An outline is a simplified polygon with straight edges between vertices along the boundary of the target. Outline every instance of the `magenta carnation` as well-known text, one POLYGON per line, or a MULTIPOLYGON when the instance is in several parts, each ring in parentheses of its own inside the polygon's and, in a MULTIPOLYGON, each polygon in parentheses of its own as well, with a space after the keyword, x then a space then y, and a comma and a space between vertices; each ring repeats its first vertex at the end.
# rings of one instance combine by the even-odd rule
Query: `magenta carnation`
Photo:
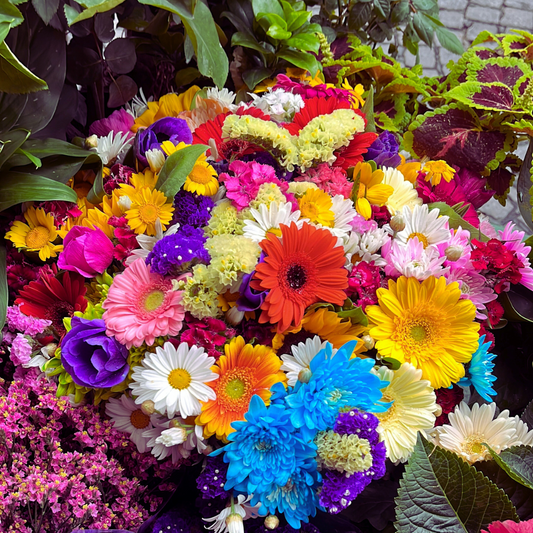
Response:
POLYGON ((129 138, 133 137, 134 133, 130 131, 135 122, 133 116, 123 109, 120 109, 113 112, 109 117, 95 121, 90 127, 89 131, 90 135, 96 135, 100 137, 107 136, 111 131, 115 134, 120 132, 123 133, 127 133, 129 138))

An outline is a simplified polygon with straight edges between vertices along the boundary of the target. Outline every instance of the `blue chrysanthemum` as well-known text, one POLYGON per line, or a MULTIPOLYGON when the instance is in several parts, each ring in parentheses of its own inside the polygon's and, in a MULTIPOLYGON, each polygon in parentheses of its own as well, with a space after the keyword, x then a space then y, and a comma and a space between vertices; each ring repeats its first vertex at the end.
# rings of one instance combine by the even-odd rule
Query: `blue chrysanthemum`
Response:
POLYGON ((229 435, 230 443, 212 455, 225 452, 224 461, 229 464, 226 476, 225 490, 233 489, 244 494, 262 493, 268 490, 273 483, 285 485, 298 465, 314 459, 316 452, 316 447, 301 440, 290 420, 290 412, 281 404, 267 406, 259 396, 254 395, 250 401, 249 410, 245 416, 245 421, 234 422, 232 426, 236 431, 229 435))
POLYGON ((488 352, 492 342, 484 343, 485 335, 479 337, 478 348, 472 357, 471 361, 466 366, 466 376, 457 383, 462 387, 472 385, 482 398, 489 402, 492 401, 490 397, 496 395, 496 391, 493 389, 492 384, 497 378, 491 373, 495 365, 492 362, 496 355, 488 352))
POLYGON ((357 342, 351 341, 343 346, 333 358, 331 344, 327 344, 325 348, 311 361, 310 368, 312 374, 308 383, 297 382, 293 392, 286 397, 286 403, 292 409, 291 420, 294 426, 302 429, 306 438, 313 437, 313 432, 326 430, 332 427, 341 408, 348 406, 368 411, 380 412, 386 410, 388 406, 380 402, 382 395, 381 389, 387 386, 388 382, 381 381, 377 376, 370 372, 376 362, 372 359, 350 358, 357 342))

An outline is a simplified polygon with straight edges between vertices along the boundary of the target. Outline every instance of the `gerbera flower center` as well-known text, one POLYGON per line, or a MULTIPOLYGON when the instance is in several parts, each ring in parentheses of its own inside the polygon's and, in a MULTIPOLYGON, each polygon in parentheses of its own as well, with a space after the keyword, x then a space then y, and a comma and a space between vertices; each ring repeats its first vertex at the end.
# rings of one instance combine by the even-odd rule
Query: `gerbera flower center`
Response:
MULTIPOLYGON (((466 438, 466 439, 462 444, 462 450, 470 456, 477 456, 474 460, 483 460, 489 457, 490 453, 486 447, 481 443, 486 442, 486 438, 484 434, 475 434, 466 438)), ((470 461, 474 458, 470 457, 470 461)))
POLYGON ((307 280, 307 274, 305 268, 301 265, 297 264, 289 267, 286 274, 286 279, 287 283, 292 290, 297 290, 304 286, 307 280))
POLYGON ((42 226, 37 226, 29 231, 26 237, 26 244, 28 248, 38 249, 42 248, 48 244, 49 240, 50 232, 46 227, 42 226))
POLYGON ((413 239, 413 238, 417 237, 419 241, 419 242, 423 244, 424 250, 429 244, 427 238, 424 234, 416 232, 414 232, 409 235, 407 240, 413 239))
POLYGON ((175 389, 182 390, 187 388, 190 384, 192 380, 191 375, 186 369, 174 369, 169 373, 168 378, 168 383, 175 389))
POLYGON ((384 393, 382 397, 381 401, 385 403, 389 403, 393 402, 391 406, 385 412, 381 413, 375 413, 375 416, 379 419, 381 423, 385 423, 396 417, 397 400, 389 393, 384 393))
POLYGON ((424 340, 425 340, 428 335, 428 332, 427 332, 425 327, 421 325, 416 325, 412 327, 411 326, 410 334, 414 341, 416 342, 420 342, 424 340))
POLYGON ((143 413, 141 409, 137 409, 131 413, 130 417, 130 421, 133 426, 137 429, 143 429, 147 427, 150 421, 150 417, 143 413))
POLYGON ((225 391, 230 398, 235 399, 241 398, 245 390, 245 383, 241 380, 239 378, 235 378, 229 382, 226 386, 225 391))
POLYGON ((271 228, 266 232, 267 236, 268 234, 272 234, 278 237, 281 237, 282 235, 280 228, 271 228))
POLYGON ((236 368, 224 374, 217 382, 217 400, 224 411, 240 411, 248 406, 253 390, 253 369, 249 368, 236 368))
POLYGON ((210 182, 213 178, 212 172, 210 170, 209 166, 203 166, 205 165, 196 164, 193 169, 189 175, 189 179, 194 182, 200 184, 204 185, 210 182))
POLYGON ((153 311, 160 307, 164 300, 165 295, 163 291, 159 290, 153 290, 146 295, 144 302, 144 308, 148 311, 153 311))
POLYGON ((139 207, 139 217, 143 223, 148 224, 154 224, 159 217, 160 213, 158 206, 149 203, 139 207))
POLYGON ((72 316, 74 312, 74 307, 67 302, 63 301, 58 301, 60 302, 55 302, 47 309, 45 318, 51 321, 55 329, 59 332, 63 332, 64 331, 63 319, 72 316))

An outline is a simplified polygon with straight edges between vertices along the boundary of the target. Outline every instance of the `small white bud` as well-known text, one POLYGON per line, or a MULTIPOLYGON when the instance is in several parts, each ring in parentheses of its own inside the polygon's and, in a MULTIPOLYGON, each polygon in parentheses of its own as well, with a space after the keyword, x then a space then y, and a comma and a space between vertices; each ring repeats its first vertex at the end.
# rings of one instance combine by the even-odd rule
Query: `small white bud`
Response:
POLYGON ((145 415, 150 416, 155 412, 155 405, 153 401, 151 400, 145 400, 141 405, 141 410, 145 415))
POLYGON ((226 520, 227 530, 228 528, 228 533, 244 533, 243 518, 239 514, 233 513, 235 514, 230 514, 226 520))
POLYGON ((375 345, 375 340, 369 335, 364 335, 362 338, 362 340, 366 349, 367 350, 371 350, 375 345))
POLYGON ((406 225, 404 219, 402 215, 396 215, 391 218, 390 223, 389 223, 392 230, 396 232, 399 232, 404 230, 406 225))
POLYGON ((233 326, 235 326, 241 323, 244 317, 244 312, 239 310, 237 306, 233 306, 226 312, 225 316, 227 321, 233 326))
POLYGON ((271 530, 272 530, 276 529, 279 525, 279 518, 275 515, 268 515, 265 519, 264 524, 265 528, 271 530))
POLYGON ((445 251, 446 259, 450 261, 456 261, 458 260, 462 257, 463 253, 463 248, 460 246, 448 246, 445 251))
POLYGON ((301 370, 298 375, 298 380, 302 383, 308 383, 310 380, 312 376, 312 372, 311 372, 310 368, 306 367, 301 370))
POLYGON ((85 139, 85 144, 87 148, 96 148, 98 144, 98 138, 97 136, 93 134, 85 139))
POLYGON ((443 412, 442 407, 438 404, 436 404, 436 408, 434 412, 434 415, 437 417, 439 417, 442 413, 443 412))

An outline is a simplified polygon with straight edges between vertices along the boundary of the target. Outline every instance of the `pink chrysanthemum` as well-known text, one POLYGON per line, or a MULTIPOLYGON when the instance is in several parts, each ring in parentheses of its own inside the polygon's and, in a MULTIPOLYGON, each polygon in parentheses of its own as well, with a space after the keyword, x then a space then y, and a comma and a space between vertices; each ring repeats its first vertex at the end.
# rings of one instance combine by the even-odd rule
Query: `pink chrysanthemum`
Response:
POLYGON ((129 348, 133 346, 140 347, 145 341, 147 345, 152 345, 157 337, 168 335, 177 335, 181 329, 185 313, 181 303, 182 297, 182 292, 172 290, 172 282, 159 274, 150 272, 150 267, 146 265, 143 259, 138 259, 133 263, 122 273, 116 276, 109 290, 108 295, 102 306, 106 311, 103 316, 107 329, 107 334, 115 336, 118 341, 124 344, 129 348))
POLYGON ((498 231, 499 237, 506 249, 514 253, 523 264, 524 266, 518 269, 522 277, 519 283, 531 290, 533 290, 533 270, 530 265, 528 255, 532 248, 524 245, 523 240, 525 233, 520 231, 514 230, 515 225, 511 222, 508 222, 503 231, 498 231))
POLYGON ((450 238, 446 241, 437 245, 437 247, 441 256, 448 256, 444 264, 445 265, 453 268, 466 267, 470 260, 471 255, 470 232, 459 227, 458 229, 450 229, 450 238))

